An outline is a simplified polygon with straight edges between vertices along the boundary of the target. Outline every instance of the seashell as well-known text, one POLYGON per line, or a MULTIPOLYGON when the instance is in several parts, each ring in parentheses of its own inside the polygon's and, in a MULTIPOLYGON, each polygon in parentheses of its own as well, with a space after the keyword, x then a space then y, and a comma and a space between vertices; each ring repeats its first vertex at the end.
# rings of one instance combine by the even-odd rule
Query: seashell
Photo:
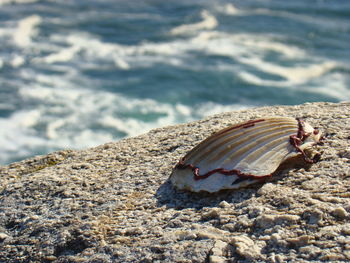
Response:
POLYGON ((313 149, 313 146, 320 143, 323 139, 321 132, 301 119, 288 117, 271 117, 269 118, 252 120, 226 128, 212 135, 200 143, 189 152, 177 163, 170 177, 171 183, 178 188, 195 192, 203 191, 210 192, 215 192, 224 189, 237 189, 263 180, 271 176, 284 161, 298 159, 293 157, 301 156, 306 163, 316 163, 320 158, 320 154, 313 149))

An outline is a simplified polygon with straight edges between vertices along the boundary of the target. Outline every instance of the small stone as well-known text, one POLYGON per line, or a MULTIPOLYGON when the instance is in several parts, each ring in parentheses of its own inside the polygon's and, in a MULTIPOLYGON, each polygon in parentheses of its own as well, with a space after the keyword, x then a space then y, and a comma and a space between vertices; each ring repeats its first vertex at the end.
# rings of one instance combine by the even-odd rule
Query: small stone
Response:
POLYGON ((4 233, 0 233, 0 241, 2 241, 9 237, 8 235, 4 233))
POLYGON ((209 262, 212 263, 223 263, 227 262, 225 258, 224 257, 211 255, 210 257, 209 255, 209 262))
POLYGON ((345 158, 350 159, 350 148, 345 148, 347 149, 342 150, 339 152, 339 156, 342 158, 345 158))
POLYGON ((221 201, 219 204, 220 207, 223 208, 228 208, 232 206, 227 202, 225 201, 221 201))
POLYGON ((257 217, 255 221, 257 226, 263 228, 270 228, 276 225, 281 225, 285 224, 286 225, 290 225, 297 222, 300 218, 299 216, 295 215, 262 215, 258 217, 257 217))
POLYGON ((285 262, 284 257, 281 255, 275 255, 275 253, 271 253, 271 256, 268 258, 271 263, 281 263, 285 262))
POLYGON ((71 167, 71 168, 76 170, 85 169, 92 169, 95 167, 92 164, 88 163, 74 163, 76 164, 72 164, 71 167))
POLYGON ((226 236, 229 235, 229 232, 213 227, 209 227, 201 228, 198 227, 196 232, 197 238, 204 239, 222 240, 226 240, 226 236))
POLYGON ((229 242, 235 247, 236 247, 236 252, 241 256, 249 260, 254 261, 260 259, 264 258, 263 257, 261 253, 261 248, 255 244, 253 240, 248 237, 244 235, 239 236, 235 237, 229 242))
POLYGON ((44 258, 48 261, 53 261, 57 260, 57 257, 52 255, 51 255, 44 258))
POLYGON ((339 219, 345 219, 348 215, 347 211, 342 207, 338 207, 334 209, 331 213, 333 216, 339 219))
POLYGON ((275 191, 276 190, 276 186, 274 184, 270 183, 267 183, 263 185, 257 192, 257 193, 259 196, 266 195, 270 194, 270 193, 275 191))
POLYGON ((214 246, 211 251, 213 255, 218 256, 222 256, 224 255, 224 251, 227 247, 228 244, 227 243, 220 240, 216 240, 216 241, 214 245, 214 246))
POLYGON ((348 249, 343 252, 343 253, 347 260, 350 260, 350 250, 348 249))
POLYGON ((142 235, 140 234, 144 233, 145 229, 142 227, 130 227, 132 228, 125 229, 125 235, 129 236, 142 235))
POLYGON ((197 237, 196 233, 192 232, 193 231, 183 230, 178 230, 175 232, 175 236, 176 236, 178 240, 189 240, 193 239, 192 240, 197 238, 197 237))
POLYGON ((216 240, 214 245, 212 249, 211 250, 211 254, 212 254, 209 258, 209 262, 216 263, 222 263, 226 262, 226 260, 224 256, 226 250, 229 244, 220 240, 216 240))
POLYGON ((303 214, 303 218, 307 219, 308 223, 311 224, 320 224, 324 217, 324 213, 320 210, 316 208, 308 210, 306 210, 303 214))
POLYGON ((280 235, 280 233, 273 233, 271 236, 270 240, 276 244, 281 247, 283 247, 287 246, 287 243, 285 239, 281 237, 283 236, 280 235))
POLYGON ((281 236, 277 233, 275 233, 271 235, 271 239, 270 240, 276 243, 281 239, 281 236))
POLYGON ((207 220, 214 219, 219 217, 219 213, 217 208, 214 208, 212 209, 208 212, 202 214, 202 218, 203 220, 207 220))
POLYGON ((342 229, 342 233, 345 235, 350 235, 350 224, 345 224, 342 229))
POLYGON ((275 262, 277 263, 281 263, 285 262, 284 257, 281 255, 276 255, 275 258, 275 262))
POLYGON ((319 258, 324 261, 341 261, 345 260, 345 256, 341 254, 335 253, 327 253, 319 258))
POLYGON ((36 220, 40 219, 40 216, 36 215, 33 215, 31 216, 30 217, 31 220, 36 220))
POLYGON ((318 256, 321 252, 322 251, 319 247, 312 245, 308 245, 310 246, 304 246, 299 248, 299 253, 303 255, 304 258, 314 257, 318 256))
POLYGON ((299 247, 305 246, 305 245, 309 244, 311 237, 307 235, 303 235, 303 236, 292 238, 287 239, 287 243, 288 242, 293 245, 299 247))

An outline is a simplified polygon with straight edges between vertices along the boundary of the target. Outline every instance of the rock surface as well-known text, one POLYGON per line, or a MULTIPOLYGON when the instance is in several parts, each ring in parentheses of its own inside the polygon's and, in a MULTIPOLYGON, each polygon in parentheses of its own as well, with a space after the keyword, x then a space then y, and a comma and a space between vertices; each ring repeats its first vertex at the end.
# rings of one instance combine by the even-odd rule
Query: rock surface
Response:
POLYGON ((350 103, 313 103, 296 106, 265 107, 221 114, 196 122, 157 129, 140 136, 82 151, 61 151, 0 167, 0 262, 292 262, 323 261, 350 262, 350 156, 349 152, 350 128, 350 103), (167 179, 178 159, 203 139, 214 132, 231 124, 265 116, 292 116, 305 118, 309 123, 328 133, 325 145, 318 148, 324 153, 320 162, 309 167, 289 168, 265 183, 234 191, 225 191, 215 194, 181 192, 174 189, 167 179))

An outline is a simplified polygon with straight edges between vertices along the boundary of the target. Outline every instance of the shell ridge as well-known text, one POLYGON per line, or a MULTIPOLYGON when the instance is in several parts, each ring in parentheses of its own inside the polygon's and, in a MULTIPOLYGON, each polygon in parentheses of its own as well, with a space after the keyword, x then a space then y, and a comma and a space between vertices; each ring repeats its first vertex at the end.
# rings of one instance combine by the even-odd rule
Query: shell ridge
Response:
MULTIPOLYGON (((240 134, 235 135, 231 136, 227 136, 224 140, 219 140, 216 145, 212 147, 208 146, 203 146, 203 150, 207 150, 206 151, 190 162, 195 163, 199 160, 201 160, 201 162, 206 161, 209 157, 208 155, 216 156, 223 155, 223 151, 224 151, 229 147, 225 147, 226 144, 230 143, 230 148, 232 148, 235 146, 239 147, 239 146, 238 142, 242 144, 243 140, 238 138, 245 133, 240 134)), ((268 132, 268 130, 257 132, 255 131, 257 130, 272 126, 268 122, 266 125, 259 127, 256 129, 250 130, 246 132, 245 134, 246 136, 245 140, 249 140, 251 138, 255 137, 260 134, 267 132, 268 132)), ((293 127, 289 124, 284 124, 286 125, 281 127, 283 127, 287 128, 288 127, 293 127)), ((275 129, 277 129, 281 126, 277 126, 279 127, 275 127, 275 129)), ((214 157, 214 159, 212 160, 218 159, 214 157)))
POLYGON ((255 122, 253 123, 249 121, 244 123, 233 126, 228 126, 230 127, 225 128, 221 131, 218 132, 211 135, 195 147, 187 154, 185 155, 184 159, 190 160, 192 157, 194 155, 200 150, 203 148, 207 148, 214 143, 215 143, 221 140, 225 140, 228 137, 238 137, 242 135, 245 131, 238 129, 241 128, 245 128, 245 129, 256 126, 256 123, 262 122, 266 120, 264 119, 260 120, 258 121, 260 122, 255 122), (229 132, 232 131, 232 133, 229 132))
MULTIPOLYGON (((289 142, 286 142, 285 144, 281 144, 271 149, 271 152, 267 152, 263 154, 257 159, 253 162, 266 162, 270 159, 274 158, 275 155, 281 154, 280 151, 281 150, 286 147, 286 143, 289 147, 289 142), (272 155, 271 153, 272 151, 272 155)), ((284 160, 286 156, 293 152, 295 148, 291 147, 291 151, 290 149, 287 154, 282 158, 284 160)))
MULTIPOLYGON (((247 130, 240 130, 228 131, 228 133, 221 133, 218 137, 216 133, 212 135, 212 140, 209 142, 202 141, 204 142, 200 144, 200 148, 196 149, 196 151, 200 150, 201 149, 209 149, 193 160, 191 162, 195 163, 198 159, 202 159, 207 153, 212 151, 222 146, 229 141, 233 140, 240 137, 241 136, 246 133, 251 133, 255 131, 256 129, 260 127, 255 125, 254 128, 247 130), (214 143, 216 144, 211 149, 211 147, 214 143)), ((250 126, 245 129, 250 128, 254 126, 250 126)), ((191 157, 187 159, 189 160, 193 157, 191 157)))
MULTIPOLYGON (((265 162, 269 162, 265 169, 269 168, 269 172, 273 172, 277 169, 279 165, 275 165, 274 163, 278 163, 282 160, 285 159, 283 158, 291 152, 287 150, 284 150, 288 144, 288 142, 283 144, 281 143, 289 137, 285 136, 284 137, 274 140, 269 143, 269 151, 267 152, 274 152, 276 148, 279 150, 274 153, 275 154, 266 159, 265 162), (276 156, 273 159, 272 156, 276 156)), ((237 162, 233 165, 236 167, 242 170, 243 167, 246 166, 245 169, 252 170, 254 170, 258 168, 259 164, 259 162, 261 166, 261 162, 258 161, 263 154, 261 153, 265 151, 264 148, 265 144, 263 147, 259 147, 255 150, 251 152, 247 152, 243 157, 236 161, 237 162)))
MULTIPOLYGON (((271 117, 273 118, 261 119, 254 121, 249 121, 239 124, 232 126, 227 127, 220 131, 211 135, 196 146, 182 158, 182 159, 195 164, 197 160, 202 158, 204 156, 199 156, 195 157, 197 153, 203 149, 209 148, 212 144, 221 142, 223 140, 230 140, 234 137, 238 137, 246 133, 247 131, 241 129, 247 129, 253 127, 254 125, 256 129, 262 128, 271 125, 271 123, 277 123, 277 125, 285 124, 286 125, 292 125, 296 124, 296 120, 294 118, 286 117, 271 117), (267 123, 261 123, 265 121, 267 123), (194 160, 190 160, 194 158, 194 160)), ((250 129, 247 132, 253 132, 254 130, 250 129)))
MULTIPOLYGON (((222 152, 217 155, 221 158, 216 163, 217 165, 224 164, 230 161, 232 166, 236 166, 239 162, 247 156, 261 147, 265 144, 264 140, 271 139, 269 140, 274 140, 281 137, 288 140, 289 135, 291 134, 292 130, 278 131, 278 127, 272 130, 265 130, 259 133, 258 132, 259 136, 252 137, 245 140, 243 144, 240 144, 236 147, 234 147, 228 151, 222 152), (271 131, 275 131, 275 132, 271 134, 271 131), (237 159, 239 155, 241 158, 237 159), (234 159, 234 163, 232 162, 234 159)), ((218 158, 214 158, 214 160, 218 158)))

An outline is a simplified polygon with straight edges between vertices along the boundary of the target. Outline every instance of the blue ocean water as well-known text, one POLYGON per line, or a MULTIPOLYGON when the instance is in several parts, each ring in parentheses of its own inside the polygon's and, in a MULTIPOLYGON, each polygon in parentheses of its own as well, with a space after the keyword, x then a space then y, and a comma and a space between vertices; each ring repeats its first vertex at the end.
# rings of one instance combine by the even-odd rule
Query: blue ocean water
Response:
POLYGON ((283 104, 289 105, 317 101, 350 101, 350 1, 338 0, 295 0, 291 1, 273 0, 198 0, 194 1, 182 0, 172 1, 156 0, 132 1, 118 0, 0 0, 0 164, 5 164, 31 156, 67 148, 80 149, 139 134, 156 127, 196 120, 215 113, 256 106, 283 104))

